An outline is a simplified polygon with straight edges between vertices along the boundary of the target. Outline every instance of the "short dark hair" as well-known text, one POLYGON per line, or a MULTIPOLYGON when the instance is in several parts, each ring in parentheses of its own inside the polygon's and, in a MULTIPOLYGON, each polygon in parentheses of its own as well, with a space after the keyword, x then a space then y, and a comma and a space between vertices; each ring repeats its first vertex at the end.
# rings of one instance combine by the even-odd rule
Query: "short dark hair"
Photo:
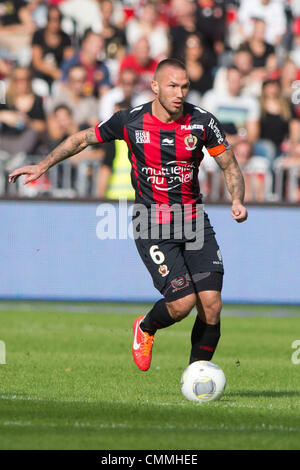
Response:
POLYGON ((241 74, 241 71, 240 70, 236 65, 232 64, 227 67, 227 72, 232 71, 236 71, 241 74))
POLYGON ((71 116, 73 115, 72 111, 68 105, 61 103, 62 104, 58 104, 54 109, 54 113, 55 113, 60 110, 64 110, 68 112, 67 113, 71 116))
POLYGON ((156 68, 155 72, 155 76, 156 76, 158 72, 162 69, 167 66, 171 66, 186 71, 186 68, 183 62, 175 58, 168 58, 159 62, 156 68))
POLYGON ((84 33, 80 41, 80 42, 81 47, 82 45, 86 40, 89 36, 96 35, 94 36, 102 37, 101 33, 98 33, 91 28, 87 28, 84 33))

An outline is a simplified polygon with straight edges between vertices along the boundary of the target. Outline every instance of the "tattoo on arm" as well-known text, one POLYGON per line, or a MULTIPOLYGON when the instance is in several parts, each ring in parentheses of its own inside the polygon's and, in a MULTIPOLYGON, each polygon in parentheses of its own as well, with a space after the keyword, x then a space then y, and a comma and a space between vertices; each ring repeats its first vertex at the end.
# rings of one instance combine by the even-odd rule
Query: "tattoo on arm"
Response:
POLYGON ((230 194, 231 194, 232 200, 238 200, 243 203, 244 199, 245 189, 244 179, 242 173, 234 155, 231 149, 224 151, 220 156, 215 158, 216 162, 222 170, 224 174, 226 185, 230 194))
POLYGON ((93 127, 76 133, 67 138, 52 151, 48 155, 41 163, 48 169, 57 163, 61 162, 67 158, 79 153, 83 150, 89 145, 94 145, 98 143, 95 132, 93 127))

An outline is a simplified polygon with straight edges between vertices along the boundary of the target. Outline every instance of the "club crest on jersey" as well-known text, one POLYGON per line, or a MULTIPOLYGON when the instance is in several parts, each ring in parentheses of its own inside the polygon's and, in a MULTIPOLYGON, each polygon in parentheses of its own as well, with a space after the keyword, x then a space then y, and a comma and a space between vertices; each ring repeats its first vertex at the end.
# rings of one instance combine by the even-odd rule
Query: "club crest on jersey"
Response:
POLYGON ((197 137, 191 134, 189 134, 189 135, 185 137, 184 141, 186 145, 186 150, 190 150, 191 151, 195 149, 197 145, 197 137))
POLYGON ((163 277, 167 276, 169 273, 168 267, 165 265, 160 265, 158 270, 159 272, 162 276, 163 277))
POLYGON ((137 130, 135 131, 136 143, 150 143, 150 132, 148 131, 141 130, 137 130))

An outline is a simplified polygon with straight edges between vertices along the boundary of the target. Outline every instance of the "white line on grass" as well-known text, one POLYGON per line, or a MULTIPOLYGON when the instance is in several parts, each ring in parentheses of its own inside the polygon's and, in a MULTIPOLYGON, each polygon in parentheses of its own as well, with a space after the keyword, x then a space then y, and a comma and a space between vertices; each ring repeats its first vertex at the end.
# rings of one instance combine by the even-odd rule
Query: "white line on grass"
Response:
POLYGON ((250 426, 242 424, 236 426, 223 423, 215 426, 213 425, 193 425, 189 426, 179 425, 179 426, 166 423, 162 425, 148 424, 140 425, 125 423, 102 423, 96 424, 85 422, 56 423, 48 422, 38 422, 11 420, 0 422, 0 426, 9 427, 27 427, 60 428, 75 428, 95 430, 117 429, 140 430, 151 431, 155 430, 162 431, 166 430, 187 431, 196 431, 213 432, 217 431, 242 432, 283 432, 296 433, 300 432, 300 427, 287 426, 280 424, 275 425, 261 424, 253 426, 250 426))
MULTIPOLYGON (((280 410, 281 409, 287 410, 292 408, 290 404, 278 405, 275 403, 266 405, 265 403, 257 404, 248 404, 236 402, 229 402, 230 397, 226 397, 226 400, 221 400, 217 402, 205 403, 192 403, 187 401, 179 402, 158 402, 156 401, 153 407, 172 407, 176 408, 180 407, 194 406, 199 408, 203 407, 216 405, 221 408, 262 409, 280 410)), ((50 399, 39 397, 34 397, 18 395, 0 395, 0 400, 27 401, 35 401, 47 403, 54 403, 71 404, 69 403, 97 404, 104 403, 95 398, 77 399, 50 399)), ((132 403, 125 400, 115 400, 110 403, 116 405, 132 405, 132 403)), ((147 399, 143 402, 139 402, 141 406, 146 405, 151 405, 147 399)))
MULTIPOLYGON (((23 301, 0 301, 0 311, 12 310, 28 312, 41 312, 64 313, 95 314, 99 313, 108 314, 124 314, 128 313, 137 314, 147 313, 152 304, 142 303, 113 303, 101 302, 97 303, 81 302, 39 301, 23 301)), ((235 308, 231 308, 224 305, 222 313, 223 316, 254 317, 289 317, 298 316, 300 311, 299 307, 286 308, 278 306, 274 307, 270 306, 270 310, 263 309, 259 306, 253 305, 250 309, 249 306, 235 308)), ((191 314, 196 314, 194 309, 191 314)))

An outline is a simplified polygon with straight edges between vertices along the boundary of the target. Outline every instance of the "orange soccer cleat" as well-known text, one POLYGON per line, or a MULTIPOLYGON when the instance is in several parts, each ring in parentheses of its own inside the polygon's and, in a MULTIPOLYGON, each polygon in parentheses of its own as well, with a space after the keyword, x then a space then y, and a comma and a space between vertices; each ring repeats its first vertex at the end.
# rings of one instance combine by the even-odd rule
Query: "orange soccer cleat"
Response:
POLYGON ((140 325, 141 322, 144 318, 144 316, 139 316, 135 321, 133 327, 133 331, 134 337, 132 351, 134 361, 137 365, 139 369, 145 371, 149 369, 151 363, 153 342, 154 342, 154 336, 152 336, 148 333, 141 330, 140 325))

